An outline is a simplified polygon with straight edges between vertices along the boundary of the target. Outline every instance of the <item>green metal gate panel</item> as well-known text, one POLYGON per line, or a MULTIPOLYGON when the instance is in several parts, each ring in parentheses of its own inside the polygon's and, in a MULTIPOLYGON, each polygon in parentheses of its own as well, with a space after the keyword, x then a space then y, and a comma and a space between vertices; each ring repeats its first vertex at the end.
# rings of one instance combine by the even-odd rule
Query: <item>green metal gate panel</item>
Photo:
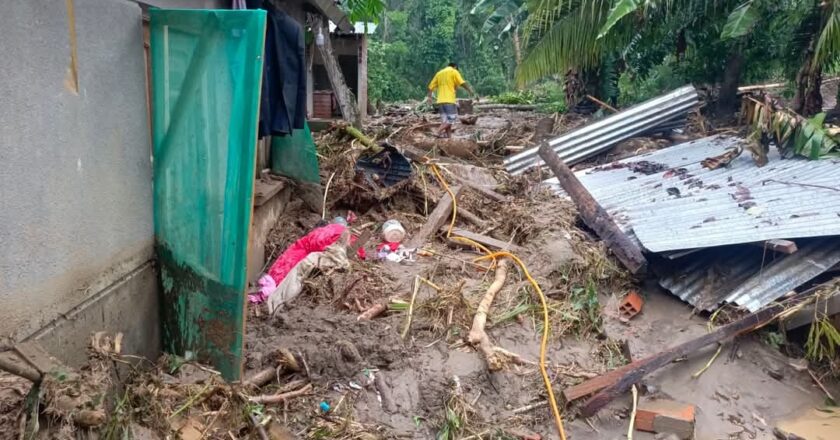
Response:
POLYGON ((208 362, 215 366, 227 380, 237 380, 241 374, 248 237, 251 218, 256 156, 256 143, 265 32, 265 10, 169 10, 151 9, 150 14, 152 77, 155 229, 163 295, 162 310, 164 348, 171 353, 208 362))

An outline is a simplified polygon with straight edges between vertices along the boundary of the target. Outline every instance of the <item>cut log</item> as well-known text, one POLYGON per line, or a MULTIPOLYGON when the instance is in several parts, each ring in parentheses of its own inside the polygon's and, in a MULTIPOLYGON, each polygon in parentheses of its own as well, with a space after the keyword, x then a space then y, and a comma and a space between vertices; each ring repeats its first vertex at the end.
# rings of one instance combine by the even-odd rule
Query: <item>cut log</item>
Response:
POLYGON ((269 383, 277 377, 278 370, 282 367, 278 366, 279 367, 267 368, 256 373, 244 381, 244 385, 255 388, 259 388, 269 383))
POLYGON ((539 155, 554 173, 563 189, 571 197, 584 221, 607 245, 612 252, 631 273, 636 274, 645 273, 647 266, 647 262, 639 246, 623 233, 608 214, 585 188, 569 168, 551 148, 546 142, 539 147, 539 155))
MULTIPOLYGON (((463 237, 481 244, 493 250, 507 250, 516 253, 524 251, 522 247, 490 237, 458 228, 454 228, 452 232, 452 236, 458 236, 463 237)), ((460 246, 465 244, 456 240, 453 242, 460 246)))
MULTIPOLYGON (((426 223, 420 229, 412 238, 409 243, 409 248, 415 248, 423 246, 437 231, 451 219, 452 209, 452 199, 448 193, 441 198, 436 207, 429 216, 426 223)), ((450 189, 457 199, 463 191, 463 186, 455 186, 450 189)))
POLYGON ((776 318, 781 312, 802 302, 811 296, 813 292, 808 291, 794 295, 786 304, 777 304, 756 312, 707 334, 664 351, 652 356, 632 363, 598 378, 586 382, 577 387, 585 386, 592 387, 591 382, 596 382, 604 388, 597 394, 589 399, 582 408, 581 413, 584 417, 591 417, 610 402, 627 391, 632 385, 636 384, 645 376, 680 358, 696 352, 702 348, 751 331, 761 327, 776 318), (609 376, 608 380, 603 378, 609 376))

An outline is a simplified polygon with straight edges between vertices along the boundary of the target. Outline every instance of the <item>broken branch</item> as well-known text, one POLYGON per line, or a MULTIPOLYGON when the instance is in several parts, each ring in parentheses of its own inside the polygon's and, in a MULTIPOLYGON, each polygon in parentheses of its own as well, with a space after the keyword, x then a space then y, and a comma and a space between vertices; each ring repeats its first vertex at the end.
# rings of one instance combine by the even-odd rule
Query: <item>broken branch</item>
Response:
POLYGON ((502 259, 498 264, 496 270, 495 279, 488 289, 480 302, 473 320, 473 324, 468 336, 468 342, 479 349, 483 354, 488 365, 489 371, 500 371, 508 360, 521 364, 525 362, 519 356, 500 347, 495 347, 490 340, 485 330, 489 310, 494 300, 496 295, 502 288, 506 279, 509 263, 509 259, 502 259))
POLYGON ((260 404, 272 404, 281 403, 288 400, 305 395, 310 392, 313 388, 311 384, 308 384, 297 390, 273 395, 256 396, 249 399, 253 402, 260 404))

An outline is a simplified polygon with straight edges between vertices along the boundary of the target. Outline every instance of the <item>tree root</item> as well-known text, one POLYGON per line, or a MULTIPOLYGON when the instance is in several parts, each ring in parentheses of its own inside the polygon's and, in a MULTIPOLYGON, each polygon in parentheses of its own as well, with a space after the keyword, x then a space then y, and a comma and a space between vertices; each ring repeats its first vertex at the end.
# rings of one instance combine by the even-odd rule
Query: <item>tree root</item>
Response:
POLYGON ((498 346, 494 346, 491 341, 485 330, 488 313, 497 293, 501 290, 505 282, 509 265, 509 259, 503 259, 499 261, 496 270, 495 279, 486 292, 479 305, 475 314, 472 327, 468 335, 468 342, 479 349, 484 356, 490 371, 498 371, 503 369, 508 364, 513 363, 521 365, 527 363, 518 355, 498 346))

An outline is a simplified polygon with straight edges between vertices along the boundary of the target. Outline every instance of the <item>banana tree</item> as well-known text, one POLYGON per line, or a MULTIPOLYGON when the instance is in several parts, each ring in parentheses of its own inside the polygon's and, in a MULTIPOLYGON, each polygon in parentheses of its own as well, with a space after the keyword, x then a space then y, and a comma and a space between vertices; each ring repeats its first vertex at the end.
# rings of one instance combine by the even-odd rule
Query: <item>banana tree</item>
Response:
POLYGON ((520 27, 524 22, 527 17, 527 7, 524 0, 479 0, 469 12, 473 16, 483 18, 482 35, 490 35, 494 36, 500 40, 510 37, 514 50, 515 60, 517 67, 521 63, 522 57, 522 50, 520 36, 520 27))

